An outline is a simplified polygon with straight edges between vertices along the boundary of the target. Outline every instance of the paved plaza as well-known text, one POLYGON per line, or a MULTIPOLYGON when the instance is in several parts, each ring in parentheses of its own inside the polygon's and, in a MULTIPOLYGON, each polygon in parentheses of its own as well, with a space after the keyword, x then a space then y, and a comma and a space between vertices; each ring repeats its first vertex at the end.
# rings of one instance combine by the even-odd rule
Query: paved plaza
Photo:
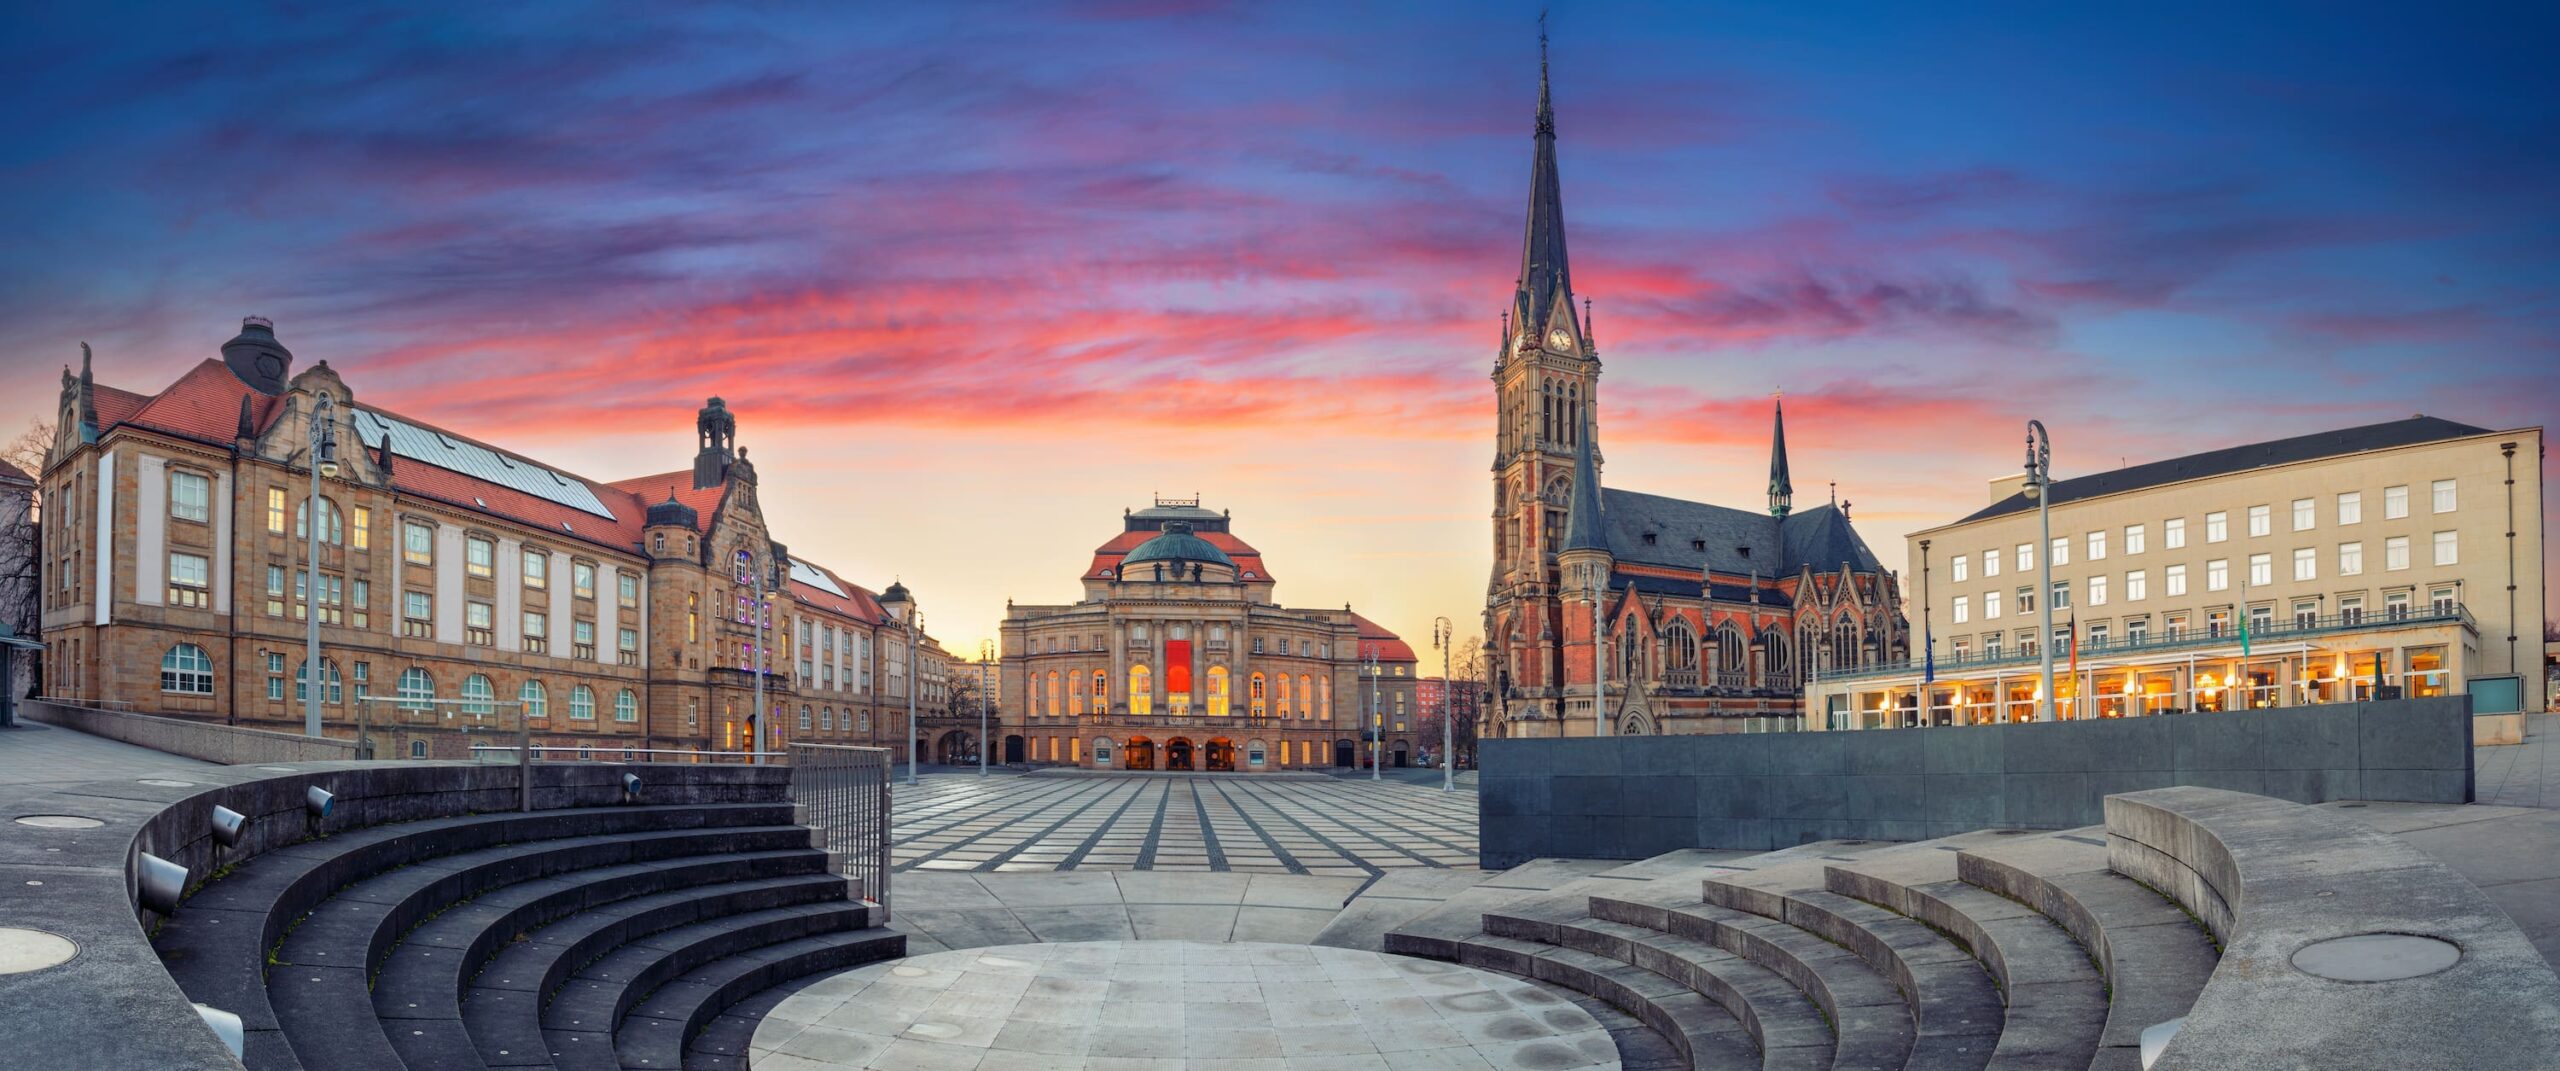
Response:
POLYGON ((1473 868, 1477 862, 1477 796, 1472 790, 1319 775, 1038 774, 926 774, 915 786, 895 785, 892 835, 894 864, 899 870, 1013 872, 1091 869, 1269 873, 1363 878, 1402 868, 1473 868))
POLYGON ((1618 1069, 1618 1052, 1599 1022, 1573 1003, 1535 984, 1452 964, 1357 950, 1255 943, 1091 942, 1008 946, 936 953, 865 967, 809 985, 770 1011, 756 1032, 751 1058, 758 1071, 967 1068, 989 1071, 1020 1069, 1226 1067, 1294 1071, 1369 1069, 1618 1069))
POLYGON ((45 725, 21 719, 13 726, 0 730, 0 806, 13 800, 94 781, 137 777, 156 772, 206 767, 211 764, 57 726, 45 725))

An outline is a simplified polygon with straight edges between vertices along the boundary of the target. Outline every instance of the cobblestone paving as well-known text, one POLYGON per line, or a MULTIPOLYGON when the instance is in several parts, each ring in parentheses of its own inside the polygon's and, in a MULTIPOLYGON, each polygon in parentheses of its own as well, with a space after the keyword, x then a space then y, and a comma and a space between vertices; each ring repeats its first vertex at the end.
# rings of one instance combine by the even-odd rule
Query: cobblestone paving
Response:
POLYGON ((1473 868, 1477 863, 1476 793, 1325 777, 1215 776, 987 776, 957 773, 925 776, 916 786, 895 785, 892 835, 894 864, 898 869, 1003 872, 1091 869, 1285 873, 1358 877, 1400 868, 1473 868))

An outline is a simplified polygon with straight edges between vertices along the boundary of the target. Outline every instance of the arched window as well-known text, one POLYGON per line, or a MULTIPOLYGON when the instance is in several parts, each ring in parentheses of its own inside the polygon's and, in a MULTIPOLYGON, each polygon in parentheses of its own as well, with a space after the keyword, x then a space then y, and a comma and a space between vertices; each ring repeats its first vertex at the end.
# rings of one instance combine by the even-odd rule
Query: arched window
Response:
MULTIPOLYGON (((322 663, 323 691, 323 702, 332 705, 342 704, 344 700, 343 680, 338 666, 333 660, 323 658, 322 663)), ((297 663, 295 675, 294 698, 296 702, 305 702, 307 698, 309 670, 307 660, 297 663)))
MULTIPOLYGON (((322 521, 319 541, 332 545, 341 545, 344 539, 343 519, 338 508, 331 499, 324 497, 320 499, 322 521)), ((294 537, 298 540, 308 539, 309 496, 304 496, 296 507, 294 537)))
POLYGON ((1264 673, 1256 672, 1249 677, 1249 715, 1258 718, 1266 715, 1266 679, 1264 673))
POLYGON ((1644 675, 1641 654, 1641 641, 1633 624, 1619 630, 1618 653, 1619 670, 1622 682, 1632 682, 1644 675))
POLYGON ((570 699, 570 717, 574 720, 593 720, 595 713, 595 700, 593 691, 589 686, 578 685, 573 688, 570 699))
POLYGON ((1299 678, 1299 717, 1305 718, 1311 715, 1313 704, 1313 694, 1312 677, 1302 674, 1299 678))
POLYGON ((1109 713, 1108 696, 1108 681, 1107 670, 1094 670, 1091 675, 1092 690, 1091 695, 1094 714, 1100 715, 1109 713))
POLYGON ((174 646, 165 653, 161 666, 163 691, 175 694, 208 696, 213 694, 213 666, 205 650, 200 646, 182 643, 174 646))
POLYGON ((396 693, 401 702, 398 708, 407 711, 424 711, 432 709, 431 703, 425 702, 436 698, 433 677, 421 667, 410 667, 402 672, 396 687, 396 693))
MULTIPOLYGON (((635 692, 627 688, 619 691, 615 700, 615 721, 625 723, 632 723, 638 721, 638 705, 635 692)), ((807 728, 807 709, 804 705, 802 713, 802 728, 807 728)))
POLYGON ((1066 676, 1066 686, 1068 701, 1068 713, 1073 716, 1082 716, 1085 711, 1085 690, 1083 673, 1070 671, 1066 676))
POLYGON ((1276 674, 1276 703, 1274 709, 1278 716, 1285 718, 1290 716, 1292 703, 1291 677, 1286 674, 1276 674))
POLYGON ((1214 665, 1209 668, 1207 675, 1208 691, 1207 695, 1208 715, 1212 717, 1224 717, 1230 715, 1230 672, 1226 666, 1214 665))
POLYGON ((537 680, 528 679, 520 688, 519 697, 526 719, 547 719, 547 692, 544 686, 537 680))
POLYGON ((1747 644, 1740 632, 1729 624, 1718 628, 1717 641, 1717 664, 1719 672, 1736 678, 1735 683, 1744 675, 1747 655, 1747 644))
POLYGON ((1329 722, 1333 717, 1331 702, 1330 676, 1318 678, 1319 698, 1319 718, 1329 722))
POLYGON ((1052 670, 1047 674, 1047 700, 1050 710, 1054 713, 1064 712, 1066 708, 1062 702, 1063 681, 1060 672, 1052 670))
POLYGON ((1846 667, 1864 664, 1860 656, 1859 633, 1856 624, 1844 614, 1837 623, 1834 633, 1836 664, 1846 667))
POLYGON ((464 713, 477 717, 484 717, 494 713, 494 690, 490 678, 476 673, 467 676, 461 683, 460 694, 464 713))
POLYGON ((1785 634, 1774 627, 1764 631, 1761 637, 1764 683, 1780 686, 1793 685, 1795 678, 1795 669, 1791 656, 1791 647, 1785 634))
POLYGON ((425 740, 411 740, 409 747, 410 757, 414 759, 425 759, 428 754, 428 746, 425 740))
POLYGON ((1148 666, 1136 663, 1128 669, 1128 709, 1132 716, 1149 716, 1152 712, 1152 687, 1151 672, 1148 666))
POLYGON ((1666 668, 1672 672, 1697 669, 1697 648, 1695 636, 1684 620, 1675 619, 1665 629, 1664 636, 1666 668))

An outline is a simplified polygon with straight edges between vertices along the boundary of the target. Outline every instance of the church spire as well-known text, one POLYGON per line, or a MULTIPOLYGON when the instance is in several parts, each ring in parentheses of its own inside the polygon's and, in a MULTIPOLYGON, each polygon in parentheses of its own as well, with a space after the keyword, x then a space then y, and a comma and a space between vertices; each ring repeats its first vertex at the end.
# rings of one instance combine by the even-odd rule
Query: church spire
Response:
POLYGON ((1532 338, 1543 339, 1548 334, 1552 320, 1560 318, 1568 331, 1572 330, 1572 300, 1555 145, 1555 125, 1548 71, 1546 35, 1542 16, 1540 32, 1540 92, 1536 117, 1532 188, 1525 231, 1523 262, 1515 304, 1515 320, 1532 338))
POLYGON ((1609 548, 1605 533, 1605 518, 1601 505, 1600 487, 1593 456, 1593 440, 1596 429, 1586 409, 1584 423, 1576 443, 1575 467, 1562 552, 1597 550, 1606 552, 1609 548))
POLYGON ((1772 449, 1768 492, 1769 498, 1769 511, 1772 516, 1783 518, 1791 511, 1792 489, 1784 435, 1783 404, 1780 400, 1775 403, 1772 449))

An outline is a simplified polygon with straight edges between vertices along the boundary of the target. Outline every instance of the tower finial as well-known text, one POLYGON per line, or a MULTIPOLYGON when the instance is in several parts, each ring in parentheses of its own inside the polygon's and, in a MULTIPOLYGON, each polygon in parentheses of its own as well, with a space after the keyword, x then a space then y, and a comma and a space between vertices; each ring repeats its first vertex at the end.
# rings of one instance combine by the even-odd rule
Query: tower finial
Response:
POLYGON ((1768 508, 1772 516, 1782 518, 1791 512, 1792 486, 1784 436, 1783 405, 1781 401, 1776 403, 1773 421, 1773 438, 1768 491, 1768 508))
POLYGON ((1539 136, 1550 137, 1554 135, 1554 118, 1549 87, 1547 13, 1543 8, 1539 16, 1540 72, 1540 97, 1536 120, 1537 124, 1536 131, 1539 136))

